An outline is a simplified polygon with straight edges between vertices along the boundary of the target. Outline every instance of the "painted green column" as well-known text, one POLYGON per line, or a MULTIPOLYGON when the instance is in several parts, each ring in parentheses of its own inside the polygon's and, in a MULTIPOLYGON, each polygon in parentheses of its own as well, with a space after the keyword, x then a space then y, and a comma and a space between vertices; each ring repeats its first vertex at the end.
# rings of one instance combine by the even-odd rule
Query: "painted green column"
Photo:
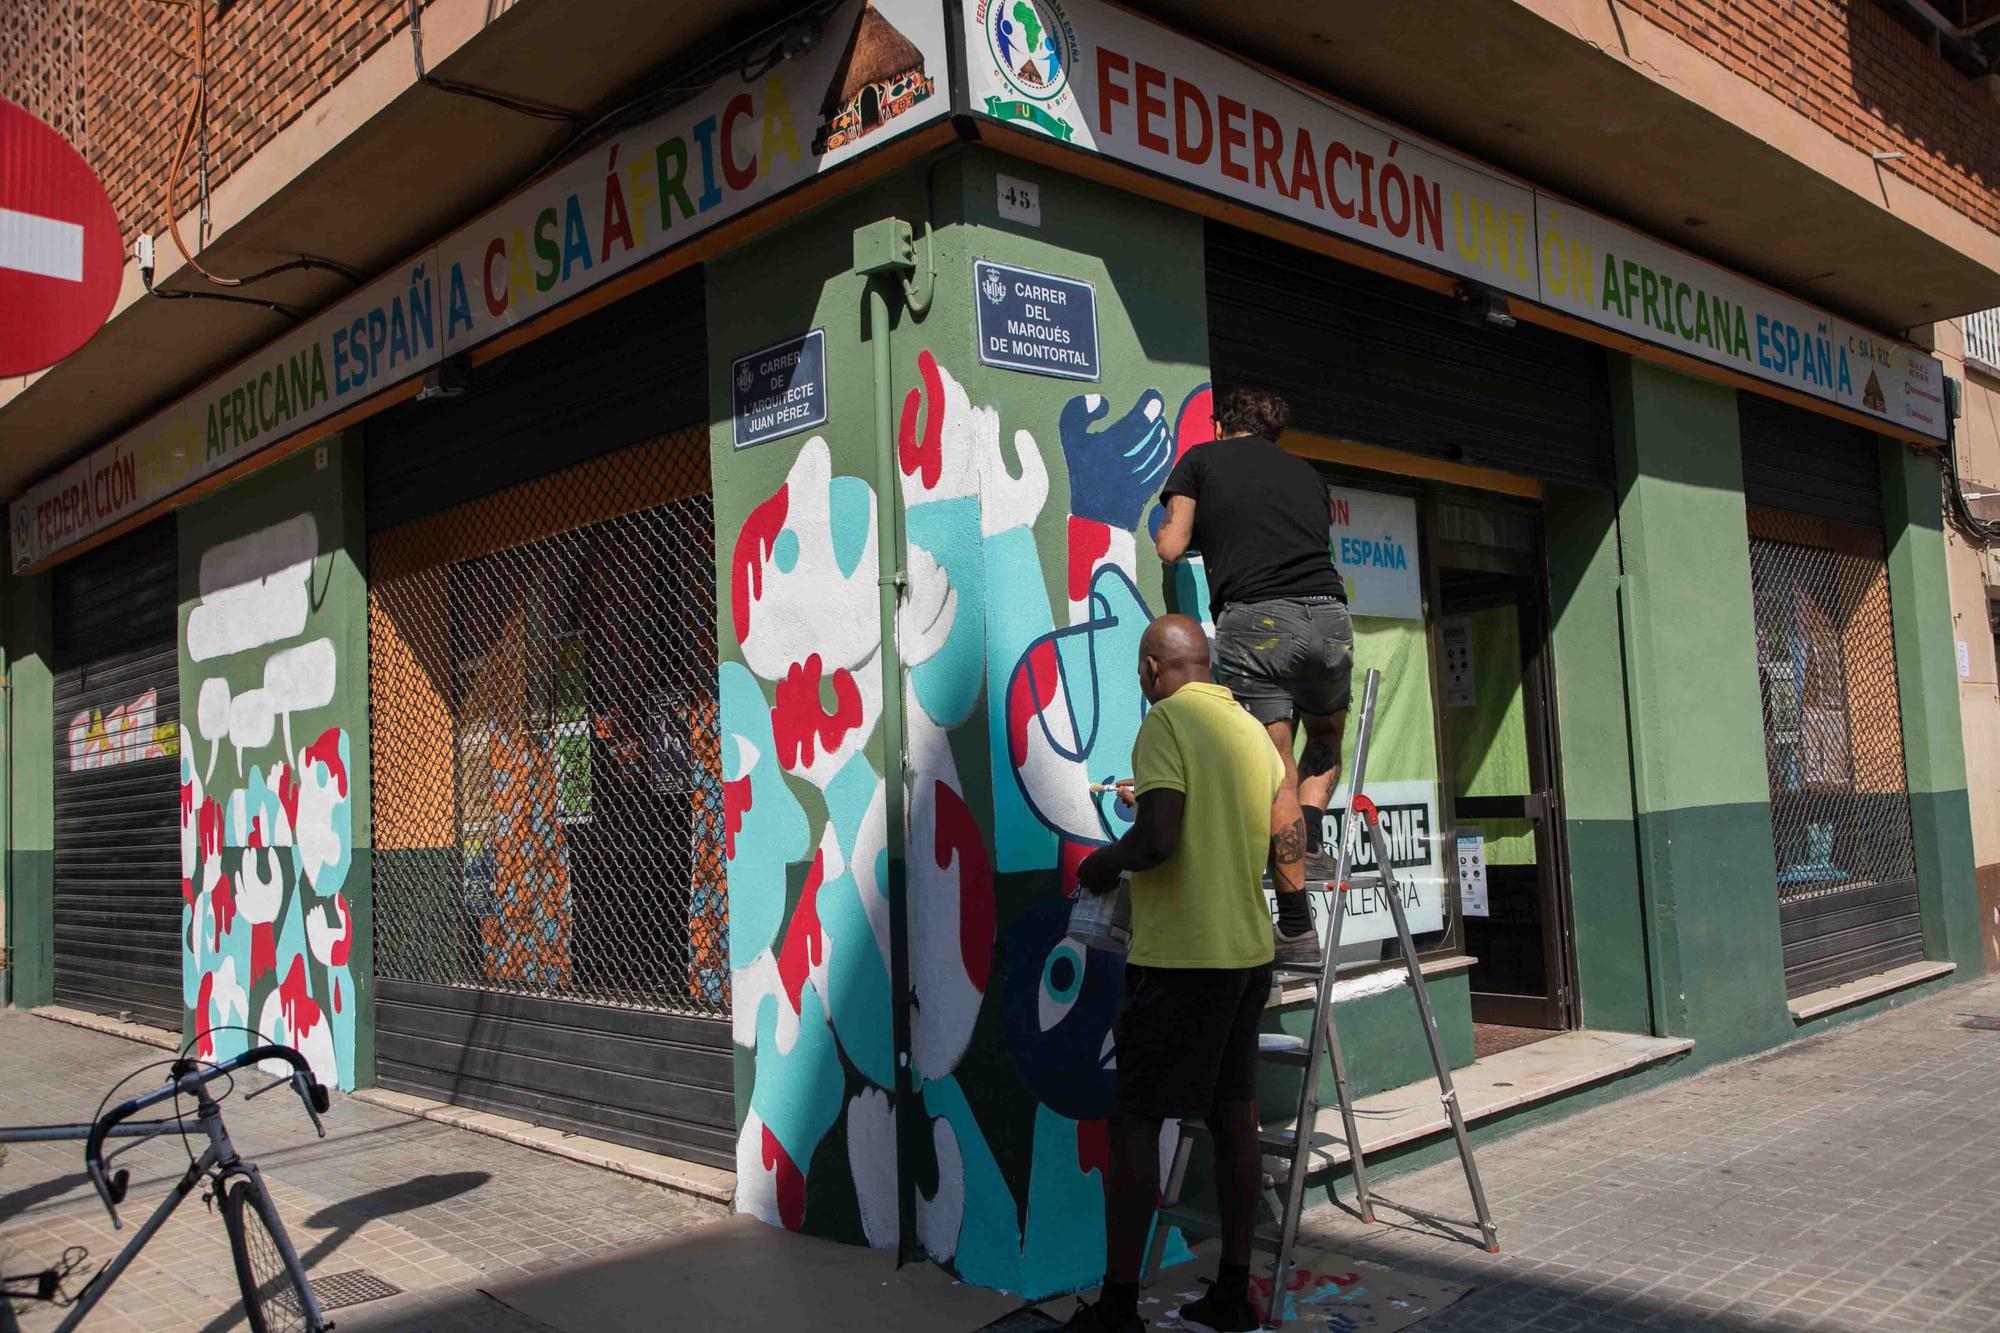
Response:
POLYGON ((53 1002, 53 673, 51 665, 51 579, 45 574, 33 577, 10 576, 6 601, 9 817, 7 879, 8 940, 12 1003, 26 1009, 53 1002))
POLYGON ((367 621, 360 434, 352 431, 264 469, 181 510, 178 522, 181 605, 180 685, 183 810, 196 827, 197 877, 183 959, 186 1035, 219 1058, 243 1050, 251 1039, 242 1024, 300 1048, 327 1084, 349 1088, 373 1082, 367 621))
POLYGON ((1881 448, 1885 528, 1899 697, 1926 956, 1956 963, 1963 978, 1981 975, 1984 969, 1977 898, 1937 461, 1899 443, 1885 441, 1881 448))
POLYGON ((1664 1031, 1697 1039, 1697 1059, 1716 1060, 1779 1042, 1792 1031, 1784 994, 1779 926, 1735 391, 1621 356, 1610 364, 1618 461, 1628 713, 1641 863, 1655 961, 1654 993, 1664 1031))
POLYGON ((1545 488, 1544 515, 1550 586, 1550 631, 1560 733, 1561 811, 1567 851, 1578 978, 1580 1020, 1584 1026, 1631 1032, 1650 1031, 1646 933, 1638 860, 1619 618, 1618 505, 1613 496, 1598 490, 1552 485, 1545 488))

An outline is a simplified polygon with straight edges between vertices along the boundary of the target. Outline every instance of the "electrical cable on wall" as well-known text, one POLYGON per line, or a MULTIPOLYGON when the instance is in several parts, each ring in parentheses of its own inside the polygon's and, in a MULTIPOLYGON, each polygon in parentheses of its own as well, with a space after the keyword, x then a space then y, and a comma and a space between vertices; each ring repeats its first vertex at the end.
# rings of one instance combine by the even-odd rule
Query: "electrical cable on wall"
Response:
MULTIPOLYGON (((210 284, 229 288, 242 287, 285 272, 310 269, 337 272, 358 286, 365 276, 349 266, 314 256, 301 256, 246 275, 231 278, 215 274, 201 264, 195 255, 205 246, 210 228, 207 118, 208 114, 207 0, 150 0, 155 4, 186 8, 192 13, 194 36, 193 58, 195 63, 192 88, 165 183, 165 210, 169 233, 187 265, 210 284), (191 252, 179 229, 178 181, 192 143, 196 151, 196 181, 198 197, 197 246, 191 252)), ((142 238, 141 275, 148 294, 165 299, 230 299, 272 310, 296 321, 301 316, 281 303, 253 298, 227 298, 208 293, 162 291, 154 288, 150 234, 142 238)), ((229 0, 220 0, 218 16, 227 10, 229 0)))
MULTIPOLYGON (((1949 405, 1945 413, 1946 439, 1939 455, 1942 488, 1944 492, 1946 513, 1952 524, 1970 539, 1982 545, 2000 542, 2000 521, 1981 518, 1972 510, 1958 462, 1956 421, 1959 412, 1949 405)), ((1964 334, 1963 323, 1953 319, 1953 324, 1964 334)), ((1948 395, 1954 387, 1947 383, 1948 395)), ((1956 395, 1962 400, 1962 392, 1956 395)))
POLYGON ((646 80, 646 90, 621 102, 583 127, 547 156, 529 176, 536 177, 584 145, 657 116, 713 86, 724 73, 735 72, 748 83, 758 80, 784 61, 800 58, 818 45, 827 18, 842 0, 816 0, 802 9, 767 24, 740 39, 728 43, 715 54, 671 73, 671 81, 646 80))
POLYGON ((581 113, 545 103, 537 102, 450 80, 441 79, 427 71, 423 56, 422 11, 423 0, 409 0, 409 29, 411 33, 417 81, 443 92, 484 101, 514 112, 536 118, 571 123, 581 119, 581 113))

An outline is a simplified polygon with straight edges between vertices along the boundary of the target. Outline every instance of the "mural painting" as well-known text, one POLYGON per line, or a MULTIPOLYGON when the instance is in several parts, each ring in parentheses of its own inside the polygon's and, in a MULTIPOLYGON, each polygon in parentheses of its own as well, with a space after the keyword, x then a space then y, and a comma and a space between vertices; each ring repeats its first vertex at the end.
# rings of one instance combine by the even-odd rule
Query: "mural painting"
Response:
POLYGON ((353 847, 350 737, 332 718, 340 663, 322 622, 336 562, 319 556, 319 532, 312 513, 303 513, 200 552, 198 597, 184 614, 182 695, 198 701, 180 728, 184 994, 198 1056, 220 1059, 248 1048, 256 1035, 296 1046, 329 1086, 352 1087, 356 997, 349 959, 355 928, 346 892, 353 847))
POLYGON ((1138 552, 1161 482, 1182 450, 1210 437, 1205 385, 1174 409, 1152 388, 1121 404, 1095 392, 1074 396, 1049 420, 1005 422, 927 351, 903 400, 896 441, 910 581, 897 628, 906 692, 913 1108, 893 1105, 884 784, 866 748, 881 714, 874 488, 858 477, 835 476, 823 437, 802 445, 785 478, 719 546, 727 557, 728 620, 742 657, 721 667, 721 735, 735 1039, 750 1092, 738 1143, 739 1207, 775 1223, 884 1247, 896 1243, 896 1115, 920 1115, 929 1159, 915 1163, 918 1235, 929 1253, 968 1281, 1037 1296, 1094 1283, 1102 1275, 1102 1177, 1116 1062, 1109 1030, 1123 962, 1065 939, 1075 864, 1125 826, 1115 799, 1091 797, 1089 782, 1124 773, 1143 707, 1132 676, 1138 637, 1160 601, 1141 592, 1138 552))

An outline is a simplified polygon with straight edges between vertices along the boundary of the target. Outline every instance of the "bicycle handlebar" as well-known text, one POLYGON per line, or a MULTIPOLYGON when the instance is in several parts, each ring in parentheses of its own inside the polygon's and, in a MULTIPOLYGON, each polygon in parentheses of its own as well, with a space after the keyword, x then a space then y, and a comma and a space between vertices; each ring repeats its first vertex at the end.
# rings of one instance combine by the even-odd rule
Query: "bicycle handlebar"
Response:
POLYGON ((170 1097, 185 1095, 202 1098, 206 1085, 237 1070, 275 1058, 292 1066, 289 1080, 305 1108, 319 1137, 326 1137, 320 1115, 330 1108, 330 1097, 325 1087, 313 1076, 310 1065, 295 1048, 278 1044, 263 1044, 225 1061, 204 1066, 186 1057, 174 1063, 168 1085, 125 1102, 100 1116, 92 1125, 86 1141, 85 1154, 87 1173, 106 1207, 115 1229, 120 1227, 116 1205, 124 1200, 130 1174, 123 1169, 107 1177, 102 1152, 105 1139, 113 1135, 120 1122, 170 1097))

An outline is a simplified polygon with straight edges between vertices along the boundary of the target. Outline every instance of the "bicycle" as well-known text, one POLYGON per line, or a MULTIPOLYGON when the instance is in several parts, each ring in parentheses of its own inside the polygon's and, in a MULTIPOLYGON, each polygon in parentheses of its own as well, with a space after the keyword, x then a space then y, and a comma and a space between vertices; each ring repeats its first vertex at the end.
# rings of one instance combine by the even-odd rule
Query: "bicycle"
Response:
MULTIPOLYGON (((125 1102, 87 1123, 0 1128, 0 1143, 84 1139, 86 1171, 118 1230, 124 1227, 117 1212, 130 1184, 129 1169, 109 1169, 119 1156, 169 1131, 179 1131, 185 1143, 191 1129, 207 1136, 207 1145, 198 1157, 189 1146, 190 1164, 166 1197, 107 1266, 86 1281, 55 1333, 72 1333, 182 1203, 205 1178, 212 1182, 203 1202, 219 1201, 251 1333, 329 1333, 333 1326, 326 1321, 255 1163, 242 1159, 231 1140, 210 1084, 228 1078, 222 1097, 233 1091, 235 1071, 273 1060, 290 1065, 290 1072, 244 1097, 247 1101, 288 1084, 298 1095, 320 1138, 326 1137, 321 1117, 331 1100, 301 1054, 289 1046, 264 1043, 219 1064, 183 1057, 172 1061, 166 1086, 125 1102), (171 1097, 177 1101, 174 1117, 133 1122, 130 1117, 171 1097), (105 1156, 106 1140, 125 1137, 136 1141, 105 1156), (180 1113, 178 1099, 184 1095, 196 1101, 192 1118, 180 1113)), ((76 1269, 82 1257, 74 1248, 65 1255, 63 1267, 22 1280, 38 1282, 32 1298, 61 1300, 61 1281, 76 1269)))

